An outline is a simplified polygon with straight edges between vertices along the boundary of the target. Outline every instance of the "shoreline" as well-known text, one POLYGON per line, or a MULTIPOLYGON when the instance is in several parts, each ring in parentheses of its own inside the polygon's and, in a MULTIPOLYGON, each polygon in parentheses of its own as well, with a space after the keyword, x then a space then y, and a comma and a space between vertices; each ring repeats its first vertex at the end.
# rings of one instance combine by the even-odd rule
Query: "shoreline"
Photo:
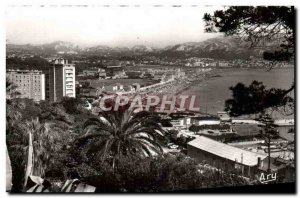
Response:
MULTIPOLYGON (((219 68, 215 69, 211 70, 213 71, 208 72, 208 76, 205 76, 204 79, 198 79, 192 82, 199 83, 200 83, 204 81, 205 80, 215 78, 221 78, 223 77, 222 74, 225 74, 229 72, 249 71, 259 71, 270 72, 265 68, 219 68), (216 76, 216 75, 220 75, 221 76, 216 76)), ((284 70, 289 69, 293 69, 294 74, 295 76, 295 71, 294 67, 288 67, 286 68, 274 68, 271 70, 269 71, 284 70)), ((191 84, 191 85, 183 90, 179 91, 178 94, 179 94, 184 91, 191 87, 196 86, 196 84, 191 84)))
MULTIPOLYGON (((213 70, 206 73, 200 74, 199 75, 199 79, 194 80, 191 82, 190 82, 188 86, 176 92, 176 95, 181 93, 187 90, 191 87, 195 86, 199 83, 203 82, 203 81, 208 79, 215 78, 217 74, 218 75, 222 74, 228 72, 230 72, 226 69, 228 71, 222 71, 225 69, 216 69, 214 70, 213 68, 213 70)), ((230 71, 232 71, 231 68, 230 71)), ((223 76, 218 76, 221 77, 223 76)))
MULTIPOLYGON (((219 110, 223 110, 225 101, 226 100, 232 97, 232 93, 228 90, 230 86, 234 86, 237 82, 241 82, 245 84, 245 85, 249 85, 253 80, 257 80, 263 83, 268 89, 272 88, 276 88, 285 89, 289 87, 289 81, 293 81, 293 77, 294 68, 275 68, 269 72, 264 69, 242 68, 235 69, 232 68, 228 69, 217 69, 212 71, 202 80, 201 75, 198 82, 193 83, 187 88, 178 93, 184 92, 186 94, 194 94, 198 95, 202 97, 201 101, 201 105, 202 111, 208 107, 208 114, 215 114, 219 110), (220 76, 214 77, 217 75, 222 75, 220 76), (212 93, 212 91, 216 91, 212 93)), ((289 116, 279 114, 274 112, 274 116, 277 118, 288 117, 289 119, 289 116)))

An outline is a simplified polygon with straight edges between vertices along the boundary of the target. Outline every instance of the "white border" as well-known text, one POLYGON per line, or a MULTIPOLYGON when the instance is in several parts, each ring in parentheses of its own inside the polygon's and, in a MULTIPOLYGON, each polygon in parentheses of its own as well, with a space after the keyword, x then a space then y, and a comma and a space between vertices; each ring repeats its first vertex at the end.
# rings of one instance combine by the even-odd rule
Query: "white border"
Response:
MULTIPOLYGON (((1 71, 0 76, 0 85, 2 86, 0 100, 0 113, 1 111, 0 118, 1 122, 0 126, 3 130, 2 131, 1 145, 3 145, 2 149, 0 149, 0 155, 2 163, 0 165, 1 166, 0 187, 1 197, 4 196, 8 198, 9 194, 5 192, 5 133, 5 111, 6 113, 5 106, 5 56, 6 37, 5 26, 5 9, 10 5, 14 5, 18 6, 25 5, 36 5, 47 4, 56 5, 54 4, 77 5, 79 4, 84 5, 111 5, 112 8, 119 5, 138 5, 142 6, 163 5, 169 6, 170 5, 181 5, 185 6, 196 5, 293 5, 298 9, 297 24, 298 27, 299 23, 299 0, 266 0, 262 1, 256 0, 246 0, 240 1, 226 0, 203 0, 199 1, 195 0, 153 0, 149 1, 141 0, 101 0, 103 1, 95 0, 53 0, 49 1, 43 0, 2 0, 0 3, 0 23, 2 27, 0 27, 0 67, 1 71)), ((299 138, 300 134, 297 134, 297 149, 299 146, 299 138)), ((199 194, 193 196, 197 196, 205 197, 209 195, 200 194, 199 194)), ((95 196, 110 196, 112 195, 96 194, 95 196)), ((298 111, 297 123, 299 123, 299 108, 297 109, 298 111)), ((296 54, 299 59, 299 47, 296 54)), ((299 79, 299 67, 296 72, 299 79)), ((299 98, 299 89, 297 89, 297 98, 299 98)), ((264 197, 269 196, 275 196, 273 195, 259 195, 264 197)), ((297 182, 297 189, 299 189, 299 179, 297 182)), ((154 196, 167 196, 165 195, 151 195, 154 196)), ((299 46, 299 38, 296 45, 299 46)), ((296 159, 298 159, 299 153, 298 151, 296 159)), ((53 195, 61 197, 65 195, 53 195)), ((174 196, 174 194, 170 194, 169 196, 174 196)), ((297 36, 299 36, 299 28, 298 32, 297 36)), ((297 102, 297 107, 299 107, 299 104, 297 102)), ((296 172, 299 173, 299 168, 296 172)), ((121 196, 125 196, 122 193, 121 196)), ((43 196, 49 196, 48 194, 43 196)), ((231 194, 226 196, 232 196, 231 194)), ((284 197, 281 194, 280 197, 284 197)), ((186 195, 180 194, 184 196, 186 195)))

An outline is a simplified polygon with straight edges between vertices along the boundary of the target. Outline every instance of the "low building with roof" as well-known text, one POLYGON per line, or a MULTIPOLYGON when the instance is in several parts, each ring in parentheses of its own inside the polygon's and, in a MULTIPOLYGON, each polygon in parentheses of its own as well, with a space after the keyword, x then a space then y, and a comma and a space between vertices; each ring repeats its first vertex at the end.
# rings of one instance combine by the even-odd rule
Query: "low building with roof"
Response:
POLYGON ((267 157, 267 155, 248 151, 235 147, 219 142, 204 136, 201 136, 189 142, 187 146, 187 152, 190 157, 194 158, 200 162, 204 162, 217 168, 223 170, 230 171, 234 170, 234 171, 239 173, 244 176, 251 177, 255 176, 258 171, 258 164, 267 157))
POLYGON ((211 124, 209 125, 193 125, 191 126, 191 130, 195 132, 196 133, 201 132, 205 130, 220 130, 225 131, 225 130, 227 131, 231 130, 231 126, 227 124, 211 124))
POLYGON ((79 94, 82 96, 86 96, 91 97, 89 96, 93 97, 97 97, 99 94, 100 93, 98 89, 91 87, 83 87, 79 89, 79 94))
POLYGON ((194 134, 204 136, 217 141, 222 142, 226 142, 231 139, 238 136, 234 131, 230 130, 202 130, 194 134))
POLYGON ((180 118, 173 119, 169 122, 171 123, 173 127, 178 128, 188 128, 191 124, 191 118, 187 117, 184 117, 180 118))
POLYGON ((193 117, 192 120, 193 124, 196 125, 219 125, 221 122, 219 117, 213 116, 202 116, 200 117, 193 117))
POLYGON ((106 73, 105 69, 103 69, 99 68, 98 71, 98 75, 99 79, 105 79, 106 77, 106 73))
POLYGON ((94 76, 98 75, 98 68, 89 68, 91 69, 86 69, 82 71, 83 76, 94 76))
POLYGON ((120 92, 124 91, 124 85, 120 83, 116 83, 112 84, 104 86, 103 87, 102 91, 108 92, 109 93, 113 93, 120 92))
POLYGON ((126 74, 122 66, 120 65, 108 65, 110 66, 106 66, 105 70, 107 78, 108 77, 109 77, 113 78, 114 76, 114 78, 119 76, 123 76, 125 75, 126 77, 126 74))
POLYGON ((217 112, 218 117, 220 118, 221 122, 231 122, 231 118, 228 114, 227 112, 221 111, 219 112, 217 112))

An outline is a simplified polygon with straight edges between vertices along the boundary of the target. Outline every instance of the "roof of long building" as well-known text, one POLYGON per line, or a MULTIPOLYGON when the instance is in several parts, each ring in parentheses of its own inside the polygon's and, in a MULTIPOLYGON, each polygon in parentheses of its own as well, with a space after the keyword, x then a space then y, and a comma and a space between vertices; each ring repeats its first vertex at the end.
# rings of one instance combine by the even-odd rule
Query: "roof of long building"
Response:
POLYGON ((196 148, 200 149, 218 156, 229 160, 239 162, 237 163, 243 164, 249 166, 253 166, 257 165, 259 156, 262 160, 268 156, 266 155, 252 152, 248 151, 219 142, 203 136, 200 136, 193 140, 187 144, 196 148))

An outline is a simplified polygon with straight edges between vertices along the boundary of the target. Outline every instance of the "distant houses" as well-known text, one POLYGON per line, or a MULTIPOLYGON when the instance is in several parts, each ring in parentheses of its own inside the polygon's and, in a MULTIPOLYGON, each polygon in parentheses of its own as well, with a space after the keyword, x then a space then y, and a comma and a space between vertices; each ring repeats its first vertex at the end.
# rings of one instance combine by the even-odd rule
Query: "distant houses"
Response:
POLYGON ((106 74, 107 77, 110 78, 114 79, 119 78, 127 78, 127 76, 122 66, 120 65, 110 65, 105 68, 106 74))
POLYGON ((222 60, 216 60, 209 58, 205 58, 191 57, 186 60, 185 66, 188 67, 225 67, 231 67, 233 66, 232 61, 222 60))
POLYGON ((78 73, 78 76, 83 77, 99 77, 97 78, 102 79, 106 78, 106 73, 105 69, 99 68, 89 68, 91 69, 86 69, 81 72, 78 73))

